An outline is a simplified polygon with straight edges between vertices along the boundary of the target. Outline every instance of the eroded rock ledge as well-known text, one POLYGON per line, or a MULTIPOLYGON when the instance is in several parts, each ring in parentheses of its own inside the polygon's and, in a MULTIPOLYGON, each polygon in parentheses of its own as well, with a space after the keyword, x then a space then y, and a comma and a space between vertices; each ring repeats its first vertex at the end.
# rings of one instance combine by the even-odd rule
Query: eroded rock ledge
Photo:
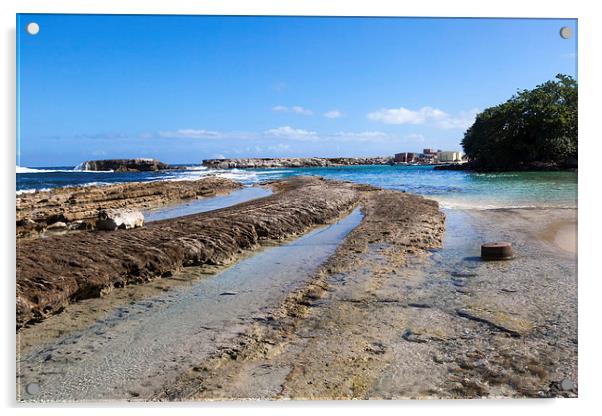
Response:
POLYGON ((141 182, 101 186, 70 187, 17 195, 16 208, 16 229, 17 237, 34 236, 57 224, 62 225, 56 230, 81 229, 92 229, 100 210, 125 208, 143 210, 150 209, 185 200, 214 196, 221 193, 226 193, 243 186, 238 183, 228 179, 215 177, 208 177, 194 181, 173 181, 141 182))
POLYGON ((127 284, 144 282, 157 277, 168 276, 184 266, 207 264, 228 264, 237 259, 243 251, 255 248, 264 241, 281 239, 302 233, 313 226, 333 220, 357 204, 361 187, 348 183, 326 181, 316 177, 297 177, 272 184, 276 192, 271 196, 219 210, 151 223, 142 228, 104 232, 95 231, 52 236, 44 239, 23 239, 17 241, 17 326, 43 319, 47 315, 58 312, 68 303, 82 299, 100 296, 115 287, 121 287, 127 284))
POLYGON ((309 158, 255 158, 233 159, 208 159, 203 161, 203 166, 215 169, 242 168, 273 168, 284 167, 289 168, 312 167, 344 166, 357 165, 387 165, 392 163, 392 157, 370 157, 348 158, 324 158, 313 157, 309 158))

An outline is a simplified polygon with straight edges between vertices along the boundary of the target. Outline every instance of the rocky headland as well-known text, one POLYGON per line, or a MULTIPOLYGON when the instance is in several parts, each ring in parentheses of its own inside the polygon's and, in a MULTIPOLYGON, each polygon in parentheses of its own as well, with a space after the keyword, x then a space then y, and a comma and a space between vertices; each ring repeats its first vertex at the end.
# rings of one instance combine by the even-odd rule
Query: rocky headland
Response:
POLYGON ((229 179, 210 176, 199 180, 191 181, 172 181, 138 182, 101 186, 68 187, 30 193, 17 194, 16 207, 16 237, 27 237, 36 236, 47 231, 89 230, 95 228, 96 221, 101 210, 130 209, 147 210, 187 200, 215 196, 240 188, 240 184, 229 179))
POLYGON ((387 165, 393 162, 393 157, 366 157, 344 158, 328 158, 310 157, 308 158, 252 158, 230 159, 211 159, 203 160, 202 165, 209 168, 216 169, 243 168, 292 168, 315 167, 345 166, 358 165, 387 165))
POLYGON ((130 172, 155 171, 171 169, 176 169, 169 165, 160 161, 154 159, 138 158, 133 159, 118 159, 96 160, 85 161, 76 168, 77 170, 100 171, 130 172))

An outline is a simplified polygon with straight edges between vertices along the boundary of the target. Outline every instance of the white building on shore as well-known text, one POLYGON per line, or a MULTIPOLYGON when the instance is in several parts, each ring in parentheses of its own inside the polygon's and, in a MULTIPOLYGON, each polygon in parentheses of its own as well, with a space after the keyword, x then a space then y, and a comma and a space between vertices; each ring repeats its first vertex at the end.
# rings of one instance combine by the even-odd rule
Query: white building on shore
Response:
POLYGON ((440 151, 438 152, 437 153, 437 158, 438 162, 452 162, 461 161, 461 154, 460 152, 452 151, 440 151))

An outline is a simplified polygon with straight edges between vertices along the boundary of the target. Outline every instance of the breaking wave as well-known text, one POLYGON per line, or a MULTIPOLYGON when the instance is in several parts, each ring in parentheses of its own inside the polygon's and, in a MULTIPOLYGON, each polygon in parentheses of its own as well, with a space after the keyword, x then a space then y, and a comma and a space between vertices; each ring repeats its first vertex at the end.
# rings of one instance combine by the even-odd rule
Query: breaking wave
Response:
POLYGON ((81 164, 72 169, 51 169, 33 168, 23 167, 16 165, 16 173, 110 173, 114 172, 113 170, 101 171, 95 171, 78 169, 81 165, 81 164))

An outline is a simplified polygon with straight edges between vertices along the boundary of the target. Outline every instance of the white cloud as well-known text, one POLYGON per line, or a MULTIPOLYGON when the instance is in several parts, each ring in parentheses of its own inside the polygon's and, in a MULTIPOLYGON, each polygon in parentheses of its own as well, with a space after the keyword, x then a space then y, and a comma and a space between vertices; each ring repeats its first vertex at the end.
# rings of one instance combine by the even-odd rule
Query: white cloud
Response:
POLYGON ((214 138, 218 138, 222 136, 220 132, 198 129, 181 129, 173 131, 159 131, 158 133, 160 137, 171 138, 189 138, 193 139, 214 138))
POLYGON ((312 111, 303 107, 299 106, 293 106, 291 109, 291 111, 298 114, 307 115, 312 115, 313 113, 312 111))
POLYGON ((267 146, 267 150, 270 151, 281 151, 288 150, 292 147, 291 146, 287 144, 280 143, 276 145, 267 146))
POLYGON ((313 111, 309 109, 305 108, 301 106, 293 106, 289 108, 289 107, 281 105, 277 105, 273 107, 272 106, 272 111, 277 112, 290 112, 303 115, 308 115, 308 116, 313 114, 313 111))
POLYGON ((342 117, 343 113, 338 110, 334 109, 336 110, 331 110, 323 114, 323 116, 327 118, 334 119, 342 117))
POLYGON ((244 148, 242 153, 247 152, 253 152, 257 154, 272 154, 280 152, 285 152, 291 149, 291 147, 289 144, 279 143, 278 144, 263 146, 258 145, 252 146, 248 146, 244 148))
POLYGON ((245 131, 212 131, 201 129, 179 129, 172 131, 158 131, 157 136, 165 138, 203 139, 242 139, 249 140, 258 138, 257 134, 253 132, 245 131))
POLYGON ((416 111, 401 107, 399 108, 388 109, 383 108, 368 114, 367 118, 374 121, 379 121, 388 124, 421 124, 431 120, 439 120, 447 116, 446 112, 430 107, 423 107, 416 111))
POLYGON ((472 124, 479 109, 472 109, 468 111, 460 112, 457 116, 453 116, 441 110, 427 106, 418 110, 412 110, 402 107, 389 109, 383 108, 367 114, 368 119, 388 124, 394 124, 398 125, 407 124, 424 124, 429 123, 441 129, 465 129, 472 124))
POLYGON ((425 138, 423 134, 417 133, 412 133, 405 136, 404 135, 404 139, 411 141, 422 142, 426 141, 425 140, 425 138))
POLYGON ((362 132, 338 132, 333 135, 337 140, 346 141, 368 142, 373 141, 381 141, 384 139, 390 138, 390 136, 386 133, 378 131, 364 131, 362 132))
POLYGON ((458 116, 452 117, 447 117, 437 122, 438 127, 442 129, 462 129, 464 130, 471 126, 474 122, 477 114, 479 113, 479 109, 475 108, 470 110, 459 112, 458 116))
POLYGON ((264 132, 267 136, 287 139, 300 140, 314 140, 318 138, 317 132, 300 129, 296 129, 289 126, 280 127, 271 129, 264 132))

